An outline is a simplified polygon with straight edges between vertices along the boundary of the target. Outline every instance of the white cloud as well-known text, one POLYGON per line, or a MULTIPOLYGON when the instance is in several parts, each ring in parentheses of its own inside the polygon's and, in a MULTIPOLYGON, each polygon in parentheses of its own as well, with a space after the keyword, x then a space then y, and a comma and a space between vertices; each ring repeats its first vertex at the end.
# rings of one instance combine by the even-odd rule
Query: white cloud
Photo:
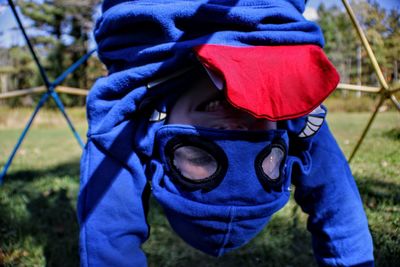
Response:
POLYGON ((318 14, 316 9, 312 7, 306 7, 305 11, 304 11, 303 15, 307 20, 314 21, 318 20, 318 14))

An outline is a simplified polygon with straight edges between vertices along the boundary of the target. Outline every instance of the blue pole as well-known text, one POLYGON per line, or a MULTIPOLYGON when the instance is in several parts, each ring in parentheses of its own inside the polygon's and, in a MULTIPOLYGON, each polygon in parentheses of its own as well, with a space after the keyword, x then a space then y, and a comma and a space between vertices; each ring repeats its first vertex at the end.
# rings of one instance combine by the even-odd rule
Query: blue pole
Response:
POLYGON ((66 112, 61 100, 58 95, 54 90, 56 86, 60 84, 68 75, 74 71, 93 54, 95 50, 89 52, 72 65, 65 71, 52 83, 50 83, 48 77, 37 56, 31 43, 29 38, 26 33, 18 14, 14 4, 12 0, 8 0, 9 4, 26 41, 30 51, 39 70, 42 78, 47 88, 47 92, 42 96, 29 120, 24 129, 19 139, 0 174, 0 185, 1 185, 6 174, 17 152, 32 124, 34 119, 39 111, 47 100, 51 96, 55 102, 59 110, 60 110, 67 122, 69 127, 77 140, 79 145, 83 148, 84 144, 82 140, 73 125, 66 112))
POLYGON ((56 78, 56 79, 52 84, 54 87, 62 83, 67 76, 71 73, 75 71, 79 66, 89 59, 89 57, 97 50, 93 49, 83 56, 73 64, 65 71, 60 75, 56 78))
POLYGON ((28 45, 30 51, 36 63, 37 67, 38 67, 42 78, 48 90, 49 90, 50 84, 50 83, 47 76, 45 71, 42 66, 34 50, 29 38, 26 33, 18 14, 14 4, 12 0, 8 0, 8 2, 16 19, 19 26, 28 45))
POLYGON ((55 102, 57 106, 63 115, 67 122, 69 127, 77 140, 82 149, 84 147, 84 143, 83 142, 73 125, 66 112, 63 104, 57 93, 53 90, 51 90, 51 96, 55 102))
POLYGON ((13 150, 8 159, 1 173, 0 174, 0 185, 1 185, 9 167, 10 167, 14 157, 19 148, 23 141, 33 121, 37 114, 49 97, 50 96, 48 92, 44 94, 43 95, 39 101, 34 111, 24 129, 21 135, 18 140, 17 144, 14 146, 13 150))

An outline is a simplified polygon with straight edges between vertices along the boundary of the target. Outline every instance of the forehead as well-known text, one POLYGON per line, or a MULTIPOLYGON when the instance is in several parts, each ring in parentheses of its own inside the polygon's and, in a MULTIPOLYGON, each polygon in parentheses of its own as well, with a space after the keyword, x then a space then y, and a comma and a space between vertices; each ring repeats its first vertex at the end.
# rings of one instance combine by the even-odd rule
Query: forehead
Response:
POLYGON ((198 75, 188 82, 187 85, 183 84, 182 86, 185 87, 180 96, 177 100, 175 104, 179 104, 183 101, 191 100, 195 102, 201 101, 205 95, 206 96, 207 96, 211 94, 218 93, 219 90, 217 88, 209 77, 205 72, 199 72, 198 75))

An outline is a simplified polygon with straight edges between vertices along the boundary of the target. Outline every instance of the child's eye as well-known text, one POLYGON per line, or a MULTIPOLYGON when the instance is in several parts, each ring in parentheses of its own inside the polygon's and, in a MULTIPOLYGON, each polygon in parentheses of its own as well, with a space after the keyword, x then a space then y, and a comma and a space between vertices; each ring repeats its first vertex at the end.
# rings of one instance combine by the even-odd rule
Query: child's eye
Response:
POLYGON ((209 155, 205 155, 201 157, 189 158, 186 159, 191 163, 196 165, 201 166, 209 164, 213 164, 214 159, 210 156, 209 155))

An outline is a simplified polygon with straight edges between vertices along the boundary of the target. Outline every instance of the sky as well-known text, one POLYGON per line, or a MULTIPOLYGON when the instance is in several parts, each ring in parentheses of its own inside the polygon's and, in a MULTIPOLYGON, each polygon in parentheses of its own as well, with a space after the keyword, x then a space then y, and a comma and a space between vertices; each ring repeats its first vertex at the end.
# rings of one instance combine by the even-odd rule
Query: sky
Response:
MULTIPOLYGON (((8 47, 16 44, 20 45, 24 44, 24 42, 22 34, 17 27, 16 21, 12 14, 11 10, 8 5, 6 0, 0 0, 0 47, 8 47)), ((333 5, 340 6, 344 7, 340 0, 309 0, 307 4, 305 13, 304 14, 305 17, 310 20, 315 20, 318 18, 316 10, 319 5, 323 2, 325 6, 329 7, 333 5)), ((396 9, 400 10, 400 0, 379 0, 380 5, 387 9, 396 9)), ((22 17, 23 24, 29 28, 29 26, 31 23, 29 20, 22 17)), ((27 29, 28 34, 41 34, 37 30, 31 29, 27 29)), ((66 37, 64 42, 68 43, 68 39, 66 37)))
MULTIPOLYGON (((15 20, 10 9, 7 4, 7 1, 3 0, 0 0, 0 46, 8 46, 11 44, 22 44, 22 38, 21 40, 22 35, 19 31, 15 30, 13 30, 17 25, 15 20)), ((23 20, 24 25, 26 25, 26 20, 23 20)))

